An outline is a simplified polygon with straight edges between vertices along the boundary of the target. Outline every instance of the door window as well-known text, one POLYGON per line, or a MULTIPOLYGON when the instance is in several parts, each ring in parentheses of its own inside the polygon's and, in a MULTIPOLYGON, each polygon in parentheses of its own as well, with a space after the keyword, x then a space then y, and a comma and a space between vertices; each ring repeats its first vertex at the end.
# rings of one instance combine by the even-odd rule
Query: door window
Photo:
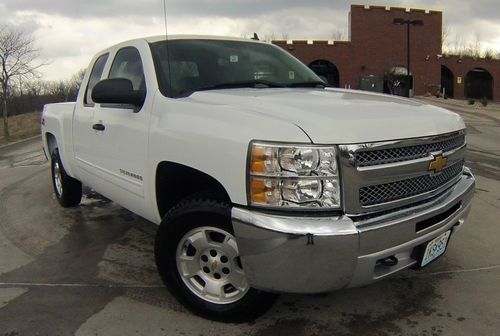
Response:
POLYGON ((87 105, 91 105, 91 107, 94 103, 92 100, 91 95, 93 87, 95 86, 100 79, 104 69, 106 62, 108 58, 109 54, 104 54, 97 58, 96 62, 94 64, 88 83, 85 94, 84 100, 84 104, 87 105))
POLYGON ((139 52, 136 48, 130 47, 119 50, 115 57, 113 64, 110 71, 109 78, 122 78, 129 79, 132 83, 134 90, 145 90, 145 83, 143 67, 139 52))

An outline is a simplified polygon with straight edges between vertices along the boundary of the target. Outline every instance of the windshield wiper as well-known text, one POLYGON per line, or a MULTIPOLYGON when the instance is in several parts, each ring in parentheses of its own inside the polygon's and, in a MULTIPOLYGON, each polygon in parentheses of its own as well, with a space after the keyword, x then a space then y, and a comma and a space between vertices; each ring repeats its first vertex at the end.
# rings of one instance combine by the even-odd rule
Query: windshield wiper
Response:
POLYGON ((281 88, 286 87, 282 84, 270 81, 257 79, 259 80, 252 80, 240 81, 224 83, 220 83, 206 86, 191 88, 184 92, 190 92, 208 90, 224 89, 235 88, 281 88))
POLYGON ((326 87, 326 84, 324 82, 320 81, 309 81, 305 82, 301 82, 291 83, 286 86, 289 87, 296 88, 303 87, 324 88, 326 87))

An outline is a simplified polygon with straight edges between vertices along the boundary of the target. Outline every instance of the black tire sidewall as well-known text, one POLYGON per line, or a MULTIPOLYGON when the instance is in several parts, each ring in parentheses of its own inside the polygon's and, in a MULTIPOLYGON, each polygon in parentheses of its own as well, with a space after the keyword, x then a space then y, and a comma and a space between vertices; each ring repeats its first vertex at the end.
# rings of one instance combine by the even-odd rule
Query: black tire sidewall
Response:
POLYGON ((51 173, 52 183, 55 195, 57 199, 61 206, 66 207, 72 207, 76 206, 80 203, 82 195, 82 186, 81 182, 69 176, 66 172, 62 163, 58 149, 56 148, 53 152, 51 156, 51 173), (61 176, 62 193, 60 195, 57 189, 55 181, 55 164, 58 163, 61 176))
POLYGON ((62 197, 64 193, 64 187, 62 187, 62 194, 59 194, 58 190, 57 189, 55 179, 56 179, 55 174, 55 164, 57 163, 59 166, 61 177, 61 182, 62 184, 63 177, 62 175, 63 171, 62 167, 62 163, 60 159, 59 154, 57 149, 55 149, 51 157, 51 165, 52 181, 54 192, 56 196, 56 197, 59 201, 62 197))
POLYGON ((195 228, 203 226, 218 228, 234 235, 230 218, 230 207, 217 201, 193 200, 176 207, 166 215, 158 230, 155 245, 155 254, 157 266, 161 276, 171 293, 182 303, 197 314, 215 320, 237 322, 247 322, 253 320, 264 312, 271 306, 275 299, 274 295, 250 288, 243 298, 235 302, 227 304, 216 304, 203 300, 195 294, 186 286, 179 273, 177 266, 176 255, 178 244, 187 232, 195 228))

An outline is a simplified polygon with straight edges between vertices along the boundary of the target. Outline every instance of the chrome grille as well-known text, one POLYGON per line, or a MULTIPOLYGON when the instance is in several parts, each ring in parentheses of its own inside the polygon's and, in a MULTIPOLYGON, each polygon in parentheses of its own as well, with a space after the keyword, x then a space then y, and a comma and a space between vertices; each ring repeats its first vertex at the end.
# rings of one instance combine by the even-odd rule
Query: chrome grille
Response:
POLYGON ((460 161, 444 169, 441 173, 433 175, 425 175, 409 179, 397 181, 389 183, 362 187, 359 190, 359 201, 362 206, 369 206, 394 201, 420 194, 433 190, 452 180, 462 173, 464 161, 460 161))
POLYGON ((365 151, 358 151, 355 155, 355 165, 359 167, 371 166, 376 165, 406 161, 423 158, 427 157, 431 152, 443 151, 444 152, 462 147, 465 143, 465 135, 461 132, 450 135, 450 136, 445 139, 435 142, 397 148, 393 148, 365 151))

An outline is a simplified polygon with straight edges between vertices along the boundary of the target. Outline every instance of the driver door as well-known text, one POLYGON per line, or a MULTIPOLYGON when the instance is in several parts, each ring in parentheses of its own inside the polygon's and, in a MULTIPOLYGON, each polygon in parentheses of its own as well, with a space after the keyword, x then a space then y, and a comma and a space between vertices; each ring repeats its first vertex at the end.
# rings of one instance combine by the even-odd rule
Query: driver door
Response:
MULTIPOLYGON (((145 103, 140 107, 116 104, 101 104, 95 109, 93 122, 94 136, 96 140, 94 149, 95 157, 94 165, 101 182, 95 189, 99 192, 133 211, 140 213, 145 207, 144 194, 145 196, 144 186, 146 182, 146 168, 148 156, 148 133, 150 117, 150 109, 146 108, 151 100, 147 93, 145 103)), ((109 72, 108 78, 125 78, 131 81, 135 90, 142 89, 146 90, 146 83, 140 51, 134 47, 126 47, 117 51, 109 72)))

